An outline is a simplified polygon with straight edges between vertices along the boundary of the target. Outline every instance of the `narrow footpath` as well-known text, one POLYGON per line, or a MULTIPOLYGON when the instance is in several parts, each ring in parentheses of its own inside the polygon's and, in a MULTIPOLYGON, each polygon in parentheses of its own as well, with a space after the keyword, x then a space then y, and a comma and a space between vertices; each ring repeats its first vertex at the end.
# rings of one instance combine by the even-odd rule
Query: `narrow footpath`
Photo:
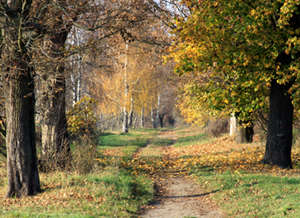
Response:
MULTIPOLYGON (((155 203, 145 206, 139 217, 144 218, 203 218, 221 218, 226 217, 222 211, 213 204, 213 202, 209 201, 208 195, 212 193, 206 193, 199 189, 199 185, 192 178, 167 175, 163 176, 159 176, 155 183, 156 192, 156 196, 155 203)), ((177 136, 174 131, 163 131, 158 137, 171 138, 175 144, 177 136)), ((138 158, 143 148, 134 155, 138 158)), ((171 145, 165 145, 168 146, 173 146, 171 145)))

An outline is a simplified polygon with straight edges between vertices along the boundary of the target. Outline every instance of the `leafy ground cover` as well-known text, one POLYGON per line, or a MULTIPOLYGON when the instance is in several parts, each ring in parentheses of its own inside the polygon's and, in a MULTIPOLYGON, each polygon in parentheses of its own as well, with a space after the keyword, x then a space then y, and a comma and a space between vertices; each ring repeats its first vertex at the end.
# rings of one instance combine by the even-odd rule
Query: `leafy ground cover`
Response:
MULTIPOLYGON (((300 195, 298 189, 300 179, 299 160, 299 147, 293 147, 292 157, 294 165, 294 169, 287 170, 279 168, 275 166, 264 165, 259 162, 262 158, 264 153, 264 146, 259 140, 259 136, 255 136, 254 143, 248 144, 236 144, 233 138, 228 136, 215 139, 209 139, 208 142, 192 142, 183 146, 175 146, 161 147, 155 148, 163 154, 161 158, 146 157, 146 153, 142 159, 134 159, 129 162, 121 161, 120 165, 125 168, 130 168, 134 174, 140 174, 149 175, 155 178, 159 174, 175 176, 178 175, 190 175, 196 178, 205 192, 212 192, 211 197, 224 210, 228 213, 229 217, 300 217, 300 209, 298 201, 300 195)), ((186 131, 184 138, 190 139, 186 131)), ((199 133, 199 136, 192 136, 202 138, 199 133)))
MULTIPOLYGON (((73 147, 74 153, 73 157, 74 165, 74 169, 68 172, 40 173, 42 193, 32 197, 7 199, 0 200, 0 217, 138 217, 137 213, 140 207, 146 204, 153 199, 154 194, 153 183, 150 179, 142 175, 137 175, 123 169, 119 169, 120 157, 127 161, 138 148, 144 146, 153 138, 158 134, 160 130, 137 130, 125 135, 116 132, 104 134, 100 139, 97 147, 99 151, 95 153, 94 147, 91 140, 83 138, 80 143, 73 147), (89 168, 87 166, 92 167, 90 173, 83 173, 89 168), (78 174, 80 168, 84 175, 78 174)), ((4 196, 7 188, 6 169, 5 161, 0 161, 0 196, 4 196)))
MULTIPOLYGON (((0 201, 1 212, 0 217, 134 217, 140 206, 152 200, 154 192, 152 182, 148 179, 142 176, 135 176, 129 175, 126 171, 111 167, 105 170, 88 174, 84 176, 80 175, 63 173, 41 174, 42 187, 43 191, 42 193, 32 197, 17 199, 5 199, 0 201)), ((6 185, 1 185, 0 195, 4 197, 6 185)))
MULTIPOLYGON (((259 163, 264 153, 264 146, 257 135, 254 139, 254 143, 248 144, 236 144, 233 138, 228 136, 212 139, 205 136, 203 130, 188 128, 175 131, 171 131, 173 135, 167 137, 161 130, 137 130, 125 135, 119 133, 103 134, 97 147, 99 153, 94 156, 94 171, 85 175, 80 175, 75 172, 61 172, 41 174, 41 179, 43 192, 34 197, 19 199, 6 199, 0 201, 1 212, 0 216, 5 217, 134 217, 138 215, 139 208, 153 199, 153 182, 162 175, 175 177, 179 175, 191 176, 197 179, 204 192, 211 193, 209 198, 216 202, 230 217, 300 217, 299 193, 300 173, 300 150, 298 146, 293 146, 292 157, 295 169, 285 170, 280 168, 259 163), (143 148, 137 157, 133 155, 143 148), (177 141, 174 145, 169 145, 177 141)), ((4 196, 6 189, 6 173, 5 162, 0 162, 0 195, 4 196)))

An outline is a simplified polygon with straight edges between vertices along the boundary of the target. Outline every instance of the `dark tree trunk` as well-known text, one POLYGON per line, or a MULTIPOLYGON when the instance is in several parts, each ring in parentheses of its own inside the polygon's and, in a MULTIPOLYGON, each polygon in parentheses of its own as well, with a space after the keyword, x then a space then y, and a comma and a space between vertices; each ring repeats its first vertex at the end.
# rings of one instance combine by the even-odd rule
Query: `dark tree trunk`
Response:
POLYGON ((238 144, 245 143, 252 143, 253 141, 254 132, 252 122, 250 127, 248 124, 246 127, 242 124, 246 122, 238 121, 237 120, 236 137, 236 143, 240 143, 238 144))
POLYGON ((283 168, 292 168, 291 156, 292 136, 293 114, 294 109, 292 104, 291 97, 287 92, 292 85, 293 84, 279 85, 274 79, 271 84, 270 97, 270 109, 268 123, 267 144, 266 142, 265 156, 261 162, 267 164, 274 164, 279 166, 283 168))
POLYGON ((161 128, 165 127, 164 126, 164 122, 165 114, 161 114, 160 116, 159 114, 159 119, 161 128))
POLYGON ((40 187, 40 183, 37 165, 36 143, 35 136, 35 129, 34 108, 35 104, 33 80, 27 67, 18 66, 23 68, 25 70, 18 73, 13 77, 9 77, 7 82, 4 83, 6 108, 7 128, 6 139, 7 143, 7 164, 8 186, 8 190, 5 197, 10 197, 15 196, 19 197, 32 195, 41 191, 40 187))
POLYGON ((25 32, 29 30, 23 27, 29 17, 32 1, 26 1, 17 0, 13 1, 1 1, 1 6, 2 13, 6 16, 0 16, 1 30, 1 59, 2 83, 4 90, 7 125, 6 131, 7 163, 8 189, 5 197, 11 197, 15 196, 19 197, 32 195, 41 191, 37 163, 36 143, 35 122, 34 110, 35 106, 34 87, 34 82, 32 69, 30 65, 29 51, 33 36, 27 37, 25 32))

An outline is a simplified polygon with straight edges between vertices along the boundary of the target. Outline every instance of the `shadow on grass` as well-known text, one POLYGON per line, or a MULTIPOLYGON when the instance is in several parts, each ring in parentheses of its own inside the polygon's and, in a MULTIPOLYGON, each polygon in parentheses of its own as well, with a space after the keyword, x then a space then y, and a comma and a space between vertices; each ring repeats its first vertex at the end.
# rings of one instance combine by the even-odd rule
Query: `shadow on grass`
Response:
POLYGON ((187 198, 200 197, 209 195, 220 191, 220 189, 218 189, 208 192, 200 194, 190 195, 173 196, 161 196, 164 198, 169 198, 173 199, 180 198, 187 198))
POLYGON ((117 135, 115 133, 107 132, 103 133, 102 133, 100 137, 108 136, 113 135, 117 135))

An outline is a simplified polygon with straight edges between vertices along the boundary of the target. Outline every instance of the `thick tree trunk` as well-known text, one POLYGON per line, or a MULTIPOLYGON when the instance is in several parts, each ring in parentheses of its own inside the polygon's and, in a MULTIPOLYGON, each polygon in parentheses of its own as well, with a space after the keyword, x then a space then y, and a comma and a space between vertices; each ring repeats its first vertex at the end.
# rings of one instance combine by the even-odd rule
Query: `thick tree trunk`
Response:
POLYGON ((42 154, 44 158, 51 159, 63 167, 71 158, 67 127, 67 121, 65 109, 65 82, 64 78, 57 78, 56 86, 52 88, 53 92, 48 93, 46 98, 44 97, 41 104, 43 108, 41 109, 42 121, 41 119, 42 137, 42 154))
POLYGON ((270 97, 270 109, 268 123, 267 144, 266 142, 265 156, 261 162, 267 164, 274 164, 279 166, 283 168, 292 168, 291 154, 292 138, 293 112, 294 109, 292 104, 291 97, 287 92, 292 85, 293 84, 279 85, 274 79, 271 84, 270 97))
POLYGON ((4 83, 6 108, 7 128, 6 140, 7 148, 7 164, 8 186, 8 190, 5 197, 10 197, 15 196, 19 197, 32 195, 41 191, 40 187, 40 183, 37 165, 36 143, 35 138, 35 131, 34 108, 35 104, 33 79, 28 70, 24 70, 29 68, 23 66, 24 71, 21 71, 8 78, 8 81, 4 83))
POLYGON ((60 50, 63 48, 67 38, 69 30, 65 30, 54 34, 44 39, 45 46, 44 51, 48 51, 48 56, 52 57, 58 60, 50 65, 46 72, 40 72, 43 74, 42 79, 42 94, 40 103, 41 105, 41 109, 42 145, 42 152, 43 158, 47 161, 54 161, 54 163, 64 167, 71 157, 69 141, 68 137, 66 113, 65 92, 66 91, 64 74, 65 69, 60 60, 64 57, 60 50))

